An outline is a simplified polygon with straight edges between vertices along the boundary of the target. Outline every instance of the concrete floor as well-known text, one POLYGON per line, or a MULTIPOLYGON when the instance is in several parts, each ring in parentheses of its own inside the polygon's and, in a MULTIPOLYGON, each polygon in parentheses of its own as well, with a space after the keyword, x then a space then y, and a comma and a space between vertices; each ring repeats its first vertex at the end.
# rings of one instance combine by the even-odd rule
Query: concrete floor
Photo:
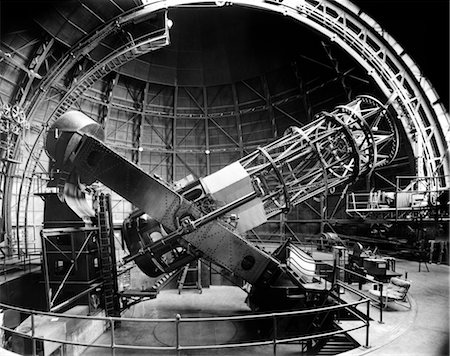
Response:
POLYGON ((450 355, 449 343, 449 266, 433 264, 429 266, 430 272, 423 272, 423 265, 422 272, 418 272, 418 262, 400 261, 396 264, 404 271, 408 271, 408 277, 413 283, 411 290, 411 295, 415 304, 413 309, 414 319, 409 324, 405 332, 382 347, 382 348, 371 351, 371 355, 407 355, 411 356, 415 355, 440 356, 446 356, 450 355))
MULTIPOLYGON (((178 314, 186 318, 212 317, 253 314, 245 303, 246 293, 237 287, 227 286, 213 286, 204 290, 201 295, 196 291, 184 291, 180 296, 176 290, 163 290, 156 299, 137 304, 129 309, 123 316, 135 318, 173 318, 178 314)), ((250 321, 222 320, 224 321, 200 322, 182 323, 179 339, 181 346, 229 343, 239 343, 244 341, 253 341, 262 340, 266 338, 257 332, 259 321, 250 321)), ((122 322, 120 327, 115 330, 115 344, 120 344, 144 346, 176 346, 175 333, 175 327, 173 323, 150 323, 122 322)), ((214 349, 198 351, 183 351, 180 355, 234 355, 238 356, 251 354, 268 355, 273 355, 273 345, 268 346, 248 347, 231 350, 222 350, 214 349)), ((117 349, 115 355, 146 355, 150 354, 175 355, 177 352, 159 351, 125 350, 117 349)), ((300 345, 278 345, 279 355, 294 355, 300 353, 300 345)), ((91 347, 82 354, 86 356, 110 355, 110 350, 91 347)), ((106 332, 95 342, 99 344, 109 344, 111 340, 110 333, 106 332)))
MULTIPOLYGON (((370 354, 376 356, 406 355, 411 356, 440 356, 449 355, 449 265, 429 265, 430 272, 418 271, 418 263, 402 260, 397 260, 397 271, 408 274, 408 279, 412 281, 410 292, 412 306, 411 310, 395 305, 386 310, 383 317, 384 324, 378 323, 378 309, 371 306, 371 315, 373 319, 370 329, 370 348, 360 347, 341 355, 349 356, 370 354)), ((180 295, 174 290, 162 291, 156 300, 152 300, 138 304, 131 308, 125 316, 136 318, 173 318, 177 313, 184 317, 200 317, 248 314, 250 310, 245 303, 245 293, 236 287, 214 286, 199 294, 195 291, 186 291, 180 295)), ((262 337, 255 331, 258 325, 226 320, 222 321, 186 324, 182 326, 180 334, 180 344, 185 345, 227 343, 257 340, 262 337)), ((173 324, 142 324, 123 322, 120 328, 115 329, 115 342, 119 344, 164 346, 175 345, 175 330, 173 324)), ((273 355, 273 347, 270 345, 229 350, 183 351, 182 355, 246 355, 250 354, 273 355)), ((299 345, 279 345, 277 355, 300 355, 299 345)), ((139 350, 116 350, 116 355, 144 355, 150 352, 139 350)), ((97 348, 90 348, 83 355, 109 355, 110 351, 97 348)), ((364 329, 350 334, 353 338, 363 344, 365 339, 364 329)), ((111 339, 108 331, 96 342, 109 345, 111 339)), ((151 354, 177 354, 165 352, 152 351, 151 354)))
MULTIPOLYGON (((379 313, 377 308, 371 308, 371 316, 375 319, 370 325, 370 348, 366 349, 362 347, 342 354, 346 356, 360 355, 387 356, 450 356, 449 339, 449 266, 445 265, 429 264, 429 273, 422 263, 421 272, 418 271, 419 263, 403 260, 397 260, 397 271, 408 274, 408 278, 412 283, 409 293, 412 306, 411 310, 391 303, 383 315, 383 325, 377 322, 379 313)), ((359 330, 350 334, 359 342, 364 342, 364 335, 359 330)))
MULTIPOLYGON (((371 316, 373 320, 370 327, 370 348, 360 347, 342 354, 346 356, 364 355, 383 356, 450 356, 449 341, 449 283, 450 269, 448 265, 429 264, 429 273, 423 265, 419 273, 419 263, 397 259, 397 271, 408 275, 408 279, 413 282, 409 293, 412 306, 411 310, 393 304, 383 314, 384 324, 377 323, 379 310, 371 306, 371 316)), ((166 290, 161 292, 157 299, 138 304, 128 310, 124 316, 134 318, 174 318, 177 313, 183 318, 194 317, 209 317, 252 314, 245 302, 246 294, 237 287, 223 286, 214 286, 199 293, 193 290, 186 291, 179 295, 176 290, 166 290)), ((185 345, 214 344, 261 340, 266 338, 257 332, 260 322, 238 322, 234 320, 182 324, 180 335, 180 344, 185 345)), ((122 322, 121 327, 115 329, 115 344, 164 346, 175 345, 175 324, 122 322)), ((250 354, 273 355, 273 345, 263 346, 230 350, 183 351, 182 355, 246 355, 250 354)), ((134 351, 116 349, 116 355, 177 354, 174 352, 132 350, 134 351)), ((300 345, 279 345, 277 355, 300 355, 300 345)), ((85 351, 84 355, 111 355, 110 350, 92 347, 85 351)), ((357 330, 349 334, 362 345, 365 341, 365 330, 357 330)), ((107 331, 95 343, 111 345, 111 334, 107 331)), ((314 255, 315 259, 328 259, 330 254, 314 255)), ((342 298, 350 300, 355 297, 346 292, 342 298)), ((346 328, 351 321, 343 321, 341 327, 346 328)))

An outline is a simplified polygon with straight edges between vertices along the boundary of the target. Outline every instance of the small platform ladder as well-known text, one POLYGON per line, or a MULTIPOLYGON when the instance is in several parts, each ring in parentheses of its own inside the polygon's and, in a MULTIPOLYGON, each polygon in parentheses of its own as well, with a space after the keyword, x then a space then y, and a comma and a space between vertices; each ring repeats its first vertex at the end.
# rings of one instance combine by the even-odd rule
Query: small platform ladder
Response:
POLYGON ((201 260, 196 260, 186 265, 183 269, 182 273, 178 282, 178 294, 182 294, 181 293, 183 289, 197 289, 199 293, 202 293, 201 274, 201 260), (186 279, 191 279, 187 277, 192 275, 192 281, 187 282, 186 279))

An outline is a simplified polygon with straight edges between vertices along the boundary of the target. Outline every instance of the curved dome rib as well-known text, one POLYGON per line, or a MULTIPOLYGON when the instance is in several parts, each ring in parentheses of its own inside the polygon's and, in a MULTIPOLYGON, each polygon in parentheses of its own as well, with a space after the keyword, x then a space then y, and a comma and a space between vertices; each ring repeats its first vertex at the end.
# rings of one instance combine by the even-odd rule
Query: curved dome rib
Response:
MULTIPOLYGON (((339 46, 358 62, 372 77, 386 97, 391 100, 411 144, 417 165, 417 175, 447 177, 437 183, 442 187, 450 186, 450 168, 446 157, 449 145, 449 118, 431 85, 408 55, 403 51, 402 47, 371 18, 350 2, 346 1, 286 0, 280 3, 257 0, 229 1, 230 4, 266 10, 287 16, 324 35, 339 46)), ((157 0, 145 6, 138 7, 108 23, 87 36, 72 49, 68 53, 55 67, 60 69, 60 74, 68 71, 76 62, 76 58, 80 58, 90 52, 106 36, 113 31, 116 22, 123 25, 138 18, 167 8, 193 4, 201 7, 204 2, 199 0, 184 1, 180 0, 161 1, 157 0)), ((38 160, 42 150, 42 138, 38 137, 25 168, 19 195, 24 195, 28 188, 26 185, 34 170, 32 160, 38 160)), ((49 94, 43 90, 37 92, 28 111, 28 116, 33 118, 33 113, 39 105, 49 94)), ((60 79, 62 75, 52 76, 52 70, 42 79, 47 88, 60 79)), ((70 102, 62 102, 58 105, 70 107, 81 92, 70 97, 70 102)), ((20 196, 17 211, 24 211, 23 206, 27 201, 20 196)), ((48 119, 47 125, 57 117, 56 110, 48 119)), ((17 226, 23 225, 17 220, 17 226)))

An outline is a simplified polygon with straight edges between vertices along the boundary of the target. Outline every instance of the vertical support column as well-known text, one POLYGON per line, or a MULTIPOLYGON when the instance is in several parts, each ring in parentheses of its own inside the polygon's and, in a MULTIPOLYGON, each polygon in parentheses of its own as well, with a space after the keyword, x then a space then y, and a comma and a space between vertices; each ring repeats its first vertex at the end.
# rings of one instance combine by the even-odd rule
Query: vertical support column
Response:
POLYGON ((133 129, 132 133, 133 137, 132 136, 133 145, 132 158, 132 162, 138 165, 140 164, 140 157, 141 143, 142 125, 143 115, 142 113, 145 100, 145 93, 148 83, 147 83, 146 87, 142 89, 138 95, 140 96, 132 99, 136 100, 134 104, 135 108, 139 109, 139 113, 134 114, 133 119, 133 129))
POLYGON ((205 117, 205 144, 206 166, 206 174, 209 175, 211 174, 210 157, 210 148, 209 141, 210 143, 209 132, 209 123, 208 112, 207 93, 205 85, 203 88, 204 113, 205 117))
POLYGON ((141 115, 139 114, 135 114, 133 118, 133 130, 132 134, 133 138, 132 137, 133 149, 132 154, 131 161, 137 165, 139 165, 139 156, 140 142, 141 120, 141 115))
POLYGON ((369 171, 367 175, 365 177, 365 186, 366 184, 365 189, 366 191, 370 191, 372 187, 372 171, 369 171))
POLYGON ((311 122, 313 117, 311 104, 309 96, 307 89, 305 85, 305 82, 301 76, 298 69, 298 65, 296 61, 292 66, 294 71, 295 76, 297 80, 302 98, 303 105, 304 109, 307 119, 308 122, 311 122))
POLYGON ((173 116, 172 129, 172 169, 171 180, 173 183, 176 179, 176 163, 177 135, 177 119, 178 99, 179 87, 175 85, 174 90, 173 116))
POLYGON ((233 101, 234 105, 234 110, 236 119, 236 123, 238 138, 239 148, 240 154, 240 158, 244 157, 244 149, 243 140, 242 125, 239 107, 239 101, 236 86, 233 82, 233 84, 231 84, 232 88, 233 101))
POLYGON ((277 321, 276 317, 273 313, 272 317, 273 323, 273 355, 276 355, 277 353, 277 336, 278 338, 277 321))
POLYGON ((140 138, 137 155, 139 164, 141 162, 142 158, 143 146, 142 148, 143 132, 143 128, 145 121, 145 110, 147 102, 149 89, 150 84, 147 82, 144 88, 141 105, 140 123, 139 128, 139 138, 140 138))
POLYGON ((182 354, 180 352, 180 326, 181 316, 182 315, 178 314, 176 316, 176 322, 175 320, 176 326, 176 347, 177 355, 178 355, 182 354))
POLYGON ((202 263, 200 259, 198 259, 197 262, 197 276, 198 284, 197 286, 201 294, 202 288, 202 263))
POLYGON ((279 217, 279 222, 280 226, 279 228, 280 236, 280 240, 279 242, 281 243, 285 241, 284 236, 285 238, 286 226, 285 228, 286 222, 286 218, 285 214, 280 214, 279 217))
POLYGON ((42 264, 44 272, 45 293, 46 309, 49 312, 51 308, 50 289, 49 275, 48 264, 47 254, 46 241, 46 237, 42 229, 40 233, 41 237, 42 253, 43 264, 42 264))
POLYGON ((269 119, 272 130, 273 135, 273 139, 278 137, 278 133, 274 113, 273 106, 271 98, 266 75, 262 75, 261 78, 264 94, 264 95, 268 109, 269 119))
POLYGON ((32 312, 30 316, 31 316, 31 329, 32 347, 32 355, 35 356, 37 355, 37 351, 35 335, 35 314, 32 312))
POLYGON ((369 339, 370 317, 370 301, 369 299, 366 303, 366 339, 365 348, 369 348, 369 339))
POLYGON ((327 222, 327 192, 326 192, 320 195, 320 210, 321 216, 320 229, 320 233, 321 235, 324 231, 324 227, 327 222))
MULTIPOLYGON (((384 307, 383 300, 383 283, 379 283, 378 285, 380 293, 379 302, 380 300, 380 306, 379 311, 380 309, 379 323, 381 324, 385 323, 383 321, 383 311, 384 307)), ((386 299, 385 303, 387 304, 387 296, 386 299)))
POLYGON ((111 318, 109 319, 110 329, 111 347, 111 354, 114 356, 115 356, 115 334, 114 330, 115 326, 115 320, 111 318))
POLYGON ((107 125, 111 112, 112 101, 114 89, 118 82, 120 77, 119 72, 110 77, 106 87, 103 100, 107 105, 101 106, 100 119, 100 123, 104 131, 105 137, 106 139, 108 134, 107 129, 107 125))

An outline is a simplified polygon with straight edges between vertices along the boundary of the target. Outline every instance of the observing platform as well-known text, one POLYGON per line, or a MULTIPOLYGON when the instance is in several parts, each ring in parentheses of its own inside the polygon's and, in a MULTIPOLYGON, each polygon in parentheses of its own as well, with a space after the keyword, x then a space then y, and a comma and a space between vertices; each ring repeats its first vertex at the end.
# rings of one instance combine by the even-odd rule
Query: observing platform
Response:
POLYGON ((10 281, 19 277, 26 273, 37 272, 41 270, 41 260, 39 254, 29 254, 28 257, 21 257, 23 258, 14 257, 0 258, 0 284, 10 281))

